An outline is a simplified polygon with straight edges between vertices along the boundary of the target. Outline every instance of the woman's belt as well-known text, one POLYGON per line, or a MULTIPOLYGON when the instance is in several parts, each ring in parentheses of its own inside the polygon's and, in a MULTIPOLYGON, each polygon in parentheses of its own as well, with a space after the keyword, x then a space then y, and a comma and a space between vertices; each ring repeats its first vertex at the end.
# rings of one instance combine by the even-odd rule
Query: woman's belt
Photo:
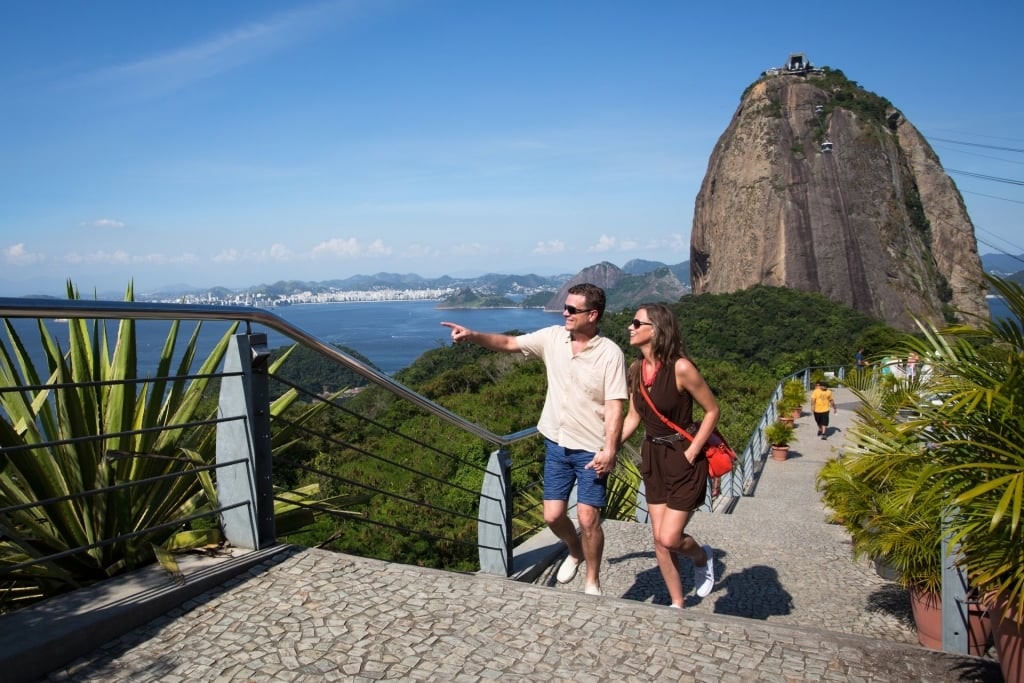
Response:
POLYGON ((657 444, 668 444, 673 443, 680 440, 683 437, 677 432, 670 435, 661 437, 652 437, 648 436, 647 439, 651 442, 657 444))

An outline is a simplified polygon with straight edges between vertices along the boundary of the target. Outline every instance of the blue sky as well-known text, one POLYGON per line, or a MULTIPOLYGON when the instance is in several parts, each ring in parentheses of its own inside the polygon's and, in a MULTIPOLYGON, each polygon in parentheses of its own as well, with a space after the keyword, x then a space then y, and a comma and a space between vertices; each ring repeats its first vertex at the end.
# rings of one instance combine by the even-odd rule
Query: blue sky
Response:
POLYGON ((1024 13, 1018 3, 983 2, 951 10, 926 2, 793 3, 564 0, 362 0, 294 2, 38 2, 0 4, 0 295, 59 294, 70 277, 82 290, 121 292, 131 280, 140 293, 175 284, 239 287, 284 279, 321 280, 380 272, 467 276, 488 272, 566 274, 605 260, 620 265, 637 258, 676 263, 687 260, 694 203, 712 149, 750 83, 797 51, 891 100, 930 141, 962 192, 984 253, 1024 251, 1020 220, 1024 209, 1024 142, 1019 35, 1024 13))

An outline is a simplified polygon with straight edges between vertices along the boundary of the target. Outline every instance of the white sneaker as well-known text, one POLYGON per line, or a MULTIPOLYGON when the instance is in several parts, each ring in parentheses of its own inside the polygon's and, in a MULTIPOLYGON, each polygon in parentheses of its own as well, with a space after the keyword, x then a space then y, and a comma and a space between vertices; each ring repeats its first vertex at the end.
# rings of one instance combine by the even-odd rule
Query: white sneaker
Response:
POLYGON ((556 576, 557 581, 563 584, 571 582, 575 577, 579 568, 583 561, 582 559, 578 561, 574 560, 572 556, 570 555, 565 558, 560 566, 556 576))
POLYGON ((713 551, 711 547, 703 544, 702 548, 706 557, 706 566, 702 567, 695 567, 695 572, 696 594, 700 597, 705 597, 711 593, 715 583, 713 551))
POLYGON ((585 588, 585 594, 590 595, 598 596, 602 596, 603 594, 600 586, 588 585, 585 588))

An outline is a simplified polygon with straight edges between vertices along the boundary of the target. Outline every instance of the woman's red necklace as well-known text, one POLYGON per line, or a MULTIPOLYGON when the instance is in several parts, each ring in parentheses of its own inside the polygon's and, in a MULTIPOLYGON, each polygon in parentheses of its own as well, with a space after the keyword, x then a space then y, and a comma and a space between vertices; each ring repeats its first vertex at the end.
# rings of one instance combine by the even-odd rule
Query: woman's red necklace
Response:
POLYGON ((645 386, 652 386, 655 378, 661 366, 660 362, 653 365, 649 371, 647 359, 642 359, 642 380, 645 386))

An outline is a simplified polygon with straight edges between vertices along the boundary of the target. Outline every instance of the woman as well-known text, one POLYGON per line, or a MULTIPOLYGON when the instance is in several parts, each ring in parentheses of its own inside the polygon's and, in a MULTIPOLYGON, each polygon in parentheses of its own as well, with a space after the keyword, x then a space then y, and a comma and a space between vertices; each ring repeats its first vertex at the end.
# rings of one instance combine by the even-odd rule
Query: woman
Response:
POLYGON ((719 419, 719 407, 709 387, 693 363, 688 359, 675 315, 668 307, 660 304, 642 304, 629 327, 630 344, 639 350, 641 356, 631 364, 628 373, 630 403, 621 438, 627 440, 643 422, 646 436, 642 446, 642 471, 654 539, 657 562, 669 592, 672 607, 683 607, 684 595, 678 563, 679 555, 687 556, 694 564, 697 596, 704 597, 711 592, 715 581, 712 550, 684 532, 693 512, 705 502, 709 466, 702 452, 719 419), (689 430, 693 424, 693 402, 697 402, 705 413, 692 442, 664 423, 645 399, 642 386, 659 413, 678 426, 689 430))

